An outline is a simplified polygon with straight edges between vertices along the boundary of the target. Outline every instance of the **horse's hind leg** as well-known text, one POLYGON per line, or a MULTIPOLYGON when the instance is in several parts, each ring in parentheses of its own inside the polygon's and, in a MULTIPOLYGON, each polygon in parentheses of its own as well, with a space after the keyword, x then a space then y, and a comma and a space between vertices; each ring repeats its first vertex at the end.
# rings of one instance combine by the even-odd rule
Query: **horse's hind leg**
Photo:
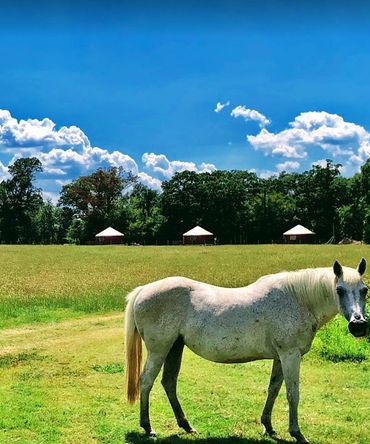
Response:
POLYGON ((289 431, 292 437, 296 439, 298 444, 309 444, 309 443, 302 434, 299 427, 298 422, 299 387, 299 378, 301 358, 301 354, 299 350, 293 350, 280 356, 286 388, 289 407, 289 431))
POLYGON ((184 413, 178 400, 176 391, 177 387, 177 380, 180 369, 182 356, 184 345, 183 339, 180 336, 173 345, 165 360, 162 379, 162 384, 165 390, 170 403, 179 426, 183 428, 186 432, 191 433, 196 431, 191 426, 186 418, 184 413))
POLYGON ((161 368, 165 358, 165 355, 151 352, 148 351, 148 356, 145 364, 144 369, 140 377, 140 426, 143 427, 147 435, 155 436, 155 432, 151 428, 149 413, 149 395, 152 388, 154 382, 161 368))
POLYGON ((280 390, 283 380, 283 375, 282 368, 280 360, 277 359, 273 361, 273 365, 268 390, 268 394, 267 398, 262 415, 261 420, 262 424, 264 425, 266 434, 272 436, 276 434, 272 426, 271 419, 272 412, 274 404, 280 390))

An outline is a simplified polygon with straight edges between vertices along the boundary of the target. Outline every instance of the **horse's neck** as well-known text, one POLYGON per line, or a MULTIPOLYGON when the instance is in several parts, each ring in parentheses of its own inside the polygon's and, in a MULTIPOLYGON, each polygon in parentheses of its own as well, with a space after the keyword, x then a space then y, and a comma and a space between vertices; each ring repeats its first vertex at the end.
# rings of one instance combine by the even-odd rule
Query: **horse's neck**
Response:
POLYGON ((328 322, 337 314, 338 314, 338 309, 337 305, 333 302, 329 303, 328 302, 324 305, 323 310, 316 310, 313 314, 315 317, 318 323, 317 328, 318 330, 320 328, 328 322))
POLYGON ((331 269, 314 269, 310 270, 306 270, 297 273, 302 273, 297 280, 296 291, 297 297, 303 297, 303 302, 315 318, 317 322, 317 328, 321 327, 334 317, 338 312, 338 308, 335 297, 334 290, 334 279, 331 269))

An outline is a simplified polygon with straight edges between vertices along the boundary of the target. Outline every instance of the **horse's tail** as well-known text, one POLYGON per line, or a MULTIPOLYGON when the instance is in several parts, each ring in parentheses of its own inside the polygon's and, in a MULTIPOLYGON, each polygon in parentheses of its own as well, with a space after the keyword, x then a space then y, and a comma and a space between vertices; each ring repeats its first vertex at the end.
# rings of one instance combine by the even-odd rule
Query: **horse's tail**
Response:
POLYGON ((142 355, 142 342, 135 323, 133 308, 135 300, 142 287, 136 287, 127 297, 127 304, 125 312, 125 337, 126 359, 126 376, 127 398, 129 403, 133 403, 139 398, 139 391, 141 367, 142 355))

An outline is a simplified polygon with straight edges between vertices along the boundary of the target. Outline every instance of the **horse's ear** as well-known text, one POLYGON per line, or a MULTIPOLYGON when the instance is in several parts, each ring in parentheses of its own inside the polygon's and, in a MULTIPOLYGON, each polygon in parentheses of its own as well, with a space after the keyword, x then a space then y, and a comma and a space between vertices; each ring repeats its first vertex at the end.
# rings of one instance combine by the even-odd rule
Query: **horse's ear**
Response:
POLYGON ((343 273, 343 271, 342 267, 338 261, 335 261, 334 265, 333 266, 333 270, 335 274, 338 279, 342 277, 343 273))
POLYGON ((362 258, 359 264, 357 269, 359 273, 361 276, 365 273, 366 267, 366 260, 363 258, 362 258))

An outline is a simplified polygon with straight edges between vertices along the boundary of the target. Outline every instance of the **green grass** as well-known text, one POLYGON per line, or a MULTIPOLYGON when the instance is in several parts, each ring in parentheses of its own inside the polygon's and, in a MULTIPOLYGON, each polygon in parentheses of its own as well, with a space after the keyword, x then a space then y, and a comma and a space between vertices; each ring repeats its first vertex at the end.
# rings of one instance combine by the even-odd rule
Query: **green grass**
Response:
MULTIPOLYGON (((147 444, 155 442, 170 444, 250 444, 255 443, 264 444, 277 442, 263 437, 259 418, 265 401, 271 362, 265 361, 233 365, 215 364, 204 360, 185 350, 178 391, 184 410, 192 424, 198 431, 198 435, 188 436, 179 430, 158 378, 154 386, 151 399, 151 414, 153 426, 158 434, 158 440, 149 440, 144 437, 138 424, 139 404, 131 406, 126 403, 124 393, 122 316, 94 316, 81 319, 65 321, 56 325, 41 325, 4 331, 0 339, 0 349, 8 348, 6 365, 1 369, 0 392, 0 444, 92 444, 147 444)), ((302 430, 313 444, 351 443, 364 444, 370 443, 369 417, 370 363, 329 363, 313 355, 305 358, 302 365, 300 418, 302 430)), ((287 432, 288 424, 287 404, 284 387, 277 400, 273 418, 274 425, 283 443, 293 442, 287 432)))
POLYGON ((95 365, 93 366, 93 370, 97 372, 108 373, 112 374, 115 373, 120 373, 124 371, 124 368, 122 364, 121 363, 113 362, 114 363, 110 363, 99 365, 95 365))
MULTIPOLYGON (((0 296, 0 443, 45 444, 61 444, 120 443, 137 444, 154 442, 144 438, 138 425, 138 406, 128 406, 124 400, 123 385, 124 376, 122 315, 127 292, 139 285, 170 275, 181 275, 223 286, 236 287, 247 285, 264 274, 307 267, 330 266, 336 258, 344 265, 355 267, 362 256, 370 259, 370 246, 299 246, 261 245, 263 246, 157 247, 92 246, 88 247, 64 246, 0 246, 1 275, 0 296)), ((180 434, 160 383, 156 382, 153 391, 151 409, 153 424, 160 436, 155 442, 170 444, 246 444, 275 442, 262 436, 259 419, 265 398, 271 363, 267 361, 238 365, 217 365, 204 360, 186 350, 179 382, 180 397, 190 420, 200 433, 194 436, 180 434)), ((316 444, 330 444, 337 442, 363 444, 370 442, 369 419, 370 361, 369 342, 356 340, 348 334, 346 322, 337 317, 319 333, 310 354, 303 360, 302 373, 300 418, 303 432, 316 444)), ((274 416, 274 424, 283 442, 292 442, 287 432, 287 404, 283 390, 278 399, 274 416)))

